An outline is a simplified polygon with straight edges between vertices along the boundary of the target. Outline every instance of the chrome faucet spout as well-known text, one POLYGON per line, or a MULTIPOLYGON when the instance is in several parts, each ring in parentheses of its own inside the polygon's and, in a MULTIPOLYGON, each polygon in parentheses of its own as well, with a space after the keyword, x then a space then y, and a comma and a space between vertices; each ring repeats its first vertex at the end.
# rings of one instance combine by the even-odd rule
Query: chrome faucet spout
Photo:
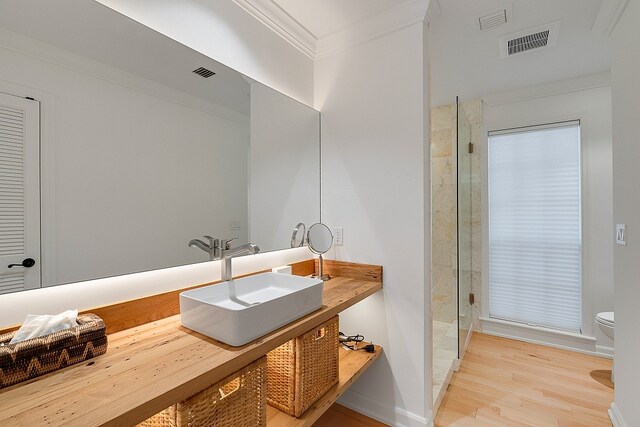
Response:
POLYGON ((219 244, 219 240, 213 238, 209 236, 203 236, 210 242, 208 244, 203 241, 199 239, 193 239, 189 241, 188 246, 190 247, 195 246, 209 254, 210 260, 214 260, 220 257, 219 253, 220 249, 219 244))
POLYGON ((255 254, 259 252, 260 248, 256 245, 252 243, 248 243, 234 248, 230 248, 230 240, 222 240, 220 246, 220 256, 222 260, 221 267, 221 277, 222 281, 228 281, 232 279, 232 265, 231 258, 237 256, 255 254))
POLYGON ((199 239, 193 239, 189 242, 188 246, 190 247, 195 246, 199 248, 204 251, 208 251, 210 249, 208 245, 199 239))
POLYGON ((224 256, 234 257, 240 255, 247 255, 259 253, 260 247, 252 243, 247 243, 247 244, 239 246, 235 248, 231 249, 224 249, 224 256))

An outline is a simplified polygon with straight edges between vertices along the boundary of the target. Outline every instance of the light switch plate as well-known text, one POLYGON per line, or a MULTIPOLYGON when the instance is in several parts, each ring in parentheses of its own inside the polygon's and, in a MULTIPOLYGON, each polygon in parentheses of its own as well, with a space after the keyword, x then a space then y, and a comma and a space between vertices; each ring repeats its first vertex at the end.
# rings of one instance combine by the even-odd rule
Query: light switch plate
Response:
POLYGON ((616 227, 616 243, 621 246, 625 246, 626 244, 626 237, 625 233, 626 225, 624 224, 617 224, 616 227))

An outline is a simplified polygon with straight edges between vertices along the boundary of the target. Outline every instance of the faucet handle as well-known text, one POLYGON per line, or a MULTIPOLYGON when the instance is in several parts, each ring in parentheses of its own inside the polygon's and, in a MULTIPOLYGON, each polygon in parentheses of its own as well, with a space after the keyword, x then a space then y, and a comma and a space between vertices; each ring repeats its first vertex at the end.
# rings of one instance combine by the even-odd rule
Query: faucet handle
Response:
POLYGON ((225 250, 229 250, 231 248, 230 244, 233 240, 237 240, 239 238, 235 237, 237 238, 226 239, 222 239, 220 243, 220 247, 225 250))
POLYGON ((219 239, 211 237, 212 236, 204 235, 206 236, 202 236, 209 241, 209 244, 211 248, 218 248, 220 243, 219 240, 219 239))

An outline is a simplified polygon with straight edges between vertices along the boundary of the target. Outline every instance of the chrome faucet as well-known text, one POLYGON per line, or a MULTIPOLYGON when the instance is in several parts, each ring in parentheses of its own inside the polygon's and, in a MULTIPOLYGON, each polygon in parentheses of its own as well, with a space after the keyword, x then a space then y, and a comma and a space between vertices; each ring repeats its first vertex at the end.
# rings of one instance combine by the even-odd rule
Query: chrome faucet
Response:
POLYGON ((222 260, 221 267, 221 277, 222 281, 228 281, 232 279, 232 267, 231 258, 239 255, 256 254, 261 250, 257 245, 250 243, 231 249, 230 242, 237 239, 233 238, 228 240, 224 239, 220 241, 220 259, 222 260))
POLYGON ((199 239, 193 239, 189 242, 188 246, 190 247, 195 246, 209 254, 210 260, 220 259, 220 244, 219 239, 215 239, 210 236, 202 236, 210 242, 208 244, 203 241, 199 239))

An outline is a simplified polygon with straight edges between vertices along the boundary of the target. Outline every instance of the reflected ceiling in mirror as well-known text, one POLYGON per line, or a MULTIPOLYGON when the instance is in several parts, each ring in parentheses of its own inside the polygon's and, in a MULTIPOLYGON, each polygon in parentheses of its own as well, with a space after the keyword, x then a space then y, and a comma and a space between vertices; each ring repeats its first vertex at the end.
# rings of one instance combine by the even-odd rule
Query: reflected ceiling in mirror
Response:
POLYGON ((0 294, 15 291, 207 261, 209 253, 187 243, 208 236, 221 239, 239 238, 233 244, 256 243, 263 252, 291 247, 291 230, 298 222, 317 223, 320 212, 320 113, 96 2, 32 0, 8 0, 0 3, 0 180, 2 209, 0 220, 0 294), (7 268, 33 257, 36 266, 7 268))

